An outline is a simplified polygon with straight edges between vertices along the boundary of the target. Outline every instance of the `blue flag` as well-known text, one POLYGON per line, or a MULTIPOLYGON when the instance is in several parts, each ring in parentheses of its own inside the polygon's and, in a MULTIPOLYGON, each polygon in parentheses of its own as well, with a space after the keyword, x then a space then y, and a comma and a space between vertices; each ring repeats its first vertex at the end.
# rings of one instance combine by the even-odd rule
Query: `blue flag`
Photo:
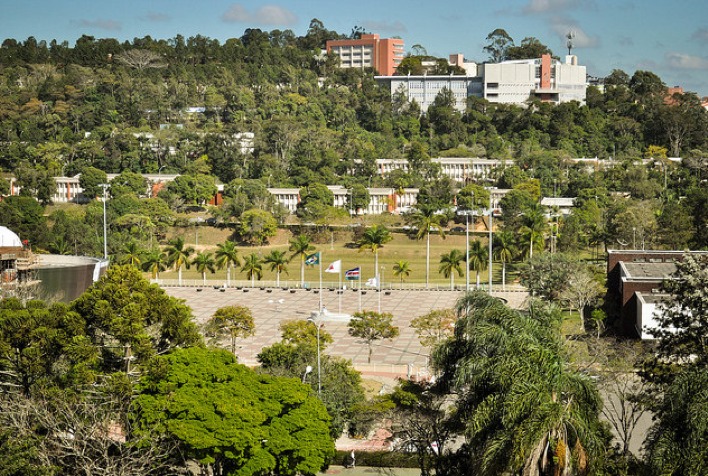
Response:
POLYGON ((345 271, 344 275, 346 280, 359 280, 360 278, 361 272, 360 267, 358 267, 345 271))

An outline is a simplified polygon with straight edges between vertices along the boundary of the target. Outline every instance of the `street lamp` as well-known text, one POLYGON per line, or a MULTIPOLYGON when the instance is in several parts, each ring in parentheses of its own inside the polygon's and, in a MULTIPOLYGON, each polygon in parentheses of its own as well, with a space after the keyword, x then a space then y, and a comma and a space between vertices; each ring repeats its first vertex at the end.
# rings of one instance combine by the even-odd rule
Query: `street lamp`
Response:
POLYGON ((320 340, 320 331, 321 325, 320 321, 321 317, 321 310, 318 319, 312 317, 308 318, 308 321, 316 325, 317 351, 317 367, 318 389, 318 397, 322 396, 321 395, 321 363, 320 340))
POLYGON ((302 377, 302 382, 303 384, 306 382, 306 378, 309 373, 313 370, 312 366, 308 365, 307 365, 304 373, 302 377))
POLYGON ((98 184, 103 190, 103 235, 104 255, 104 259, 108 260, 107 245, 107 226, 106 211, 107 189, 110 186, 107 184, 98 184))

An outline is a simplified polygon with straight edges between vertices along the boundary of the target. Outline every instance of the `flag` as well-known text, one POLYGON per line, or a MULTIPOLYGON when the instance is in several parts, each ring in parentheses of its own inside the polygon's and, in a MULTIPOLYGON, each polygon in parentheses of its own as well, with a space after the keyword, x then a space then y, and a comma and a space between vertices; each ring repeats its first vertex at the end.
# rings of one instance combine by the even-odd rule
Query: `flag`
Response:
POLYGON ((324 272, 329 273, 340 273, 341 271, 341 260, 337 260, 329 265, 325 270, 324 272))
POLYGON ((371 287, 378 287, 378 278, 376 277, 372 278, 371 278, 366 281, 365 285, 371 287))
POLYGON ((359 280, 361 272, 360 267, 357 267, 352 269, 345 271, 344 275, 346 280, 359 280))
POLYGON ((311 265, 311 266, 320 264, 320 254, 321 253, 317 252, 316 253, 306 256, 305 263, 307 265, 311 265))

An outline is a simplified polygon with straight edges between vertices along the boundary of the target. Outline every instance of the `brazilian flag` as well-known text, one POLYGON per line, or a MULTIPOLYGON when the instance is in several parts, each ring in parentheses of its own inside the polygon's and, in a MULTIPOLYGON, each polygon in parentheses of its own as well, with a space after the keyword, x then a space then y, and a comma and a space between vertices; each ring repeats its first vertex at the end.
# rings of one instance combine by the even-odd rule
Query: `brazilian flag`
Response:
POLYGON ((316 253, 306 256, 305 263, 305 264, 310 266, 319 265, 320 263, 320 252, 316 252, 316 253))

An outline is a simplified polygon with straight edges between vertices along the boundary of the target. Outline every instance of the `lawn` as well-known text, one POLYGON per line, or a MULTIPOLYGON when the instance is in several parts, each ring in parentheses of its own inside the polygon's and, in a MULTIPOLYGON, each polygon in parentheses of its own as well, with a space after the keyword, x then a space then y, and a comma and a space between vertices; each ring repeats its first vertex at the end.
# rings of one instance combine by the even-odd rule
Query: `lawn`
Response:
MULTIPOLYGON (((426 239, 418 240, 403 233, 393 233, 393 240, 379 249, 379 264, 384 283, 394 286, 400 282, 400 278, 393 276, 393 265, 400 260, 406 260, 410 262, 411 274, 404 279, 404 283, 425 284, 426 252, 426 239)), ((374 254, 370 251, 360 251, 352 242, 352 234, 348 232, 338 232, 330 242, 315 243, 315 250, 321 253, 324 268, 336 260, 342 260, 342 271, 360 266, 363 280, 374 277, 374 254)), ((445 287, 450 285, 450 280, 445 278, 438 272, 440 256, 455 248, 465 253, 465 234, 447 234, 444 239, 437 235, 431 233, 430 246, 430 286, 445 287)), ((217 243, 222 243, 231 235, 229 230, 205 226, 197 227, 173 229, 167 237, 183 236, 187 245, 193 246, 198 250, 215 251, 217 243)), ((288 230, 281 229, 267 246, 240 246, 239 251, 241 256, 255 253, 262 257, 274 250, 288 251, 288 240, 293 236, 288 230)), ((281 280, 299 281, 300 271, 300 259, 291 262, 288 267, 289 274, 281 276, 281 280)), ((307 266, 305 272, 305 281, 312 286, 319 282, 319 268, 307 266)), ((200 279, 201 275, 193 269, 183 271, 183 279, 200 279)), ((494 263, 494 283, 501 284, 501 263, 494 263)), ((226 275, 225 269, 212 274, 207 274, 207 279, 224 280, 226 275)), ((264 265, 263 280, 275 280, 275 274, 264 265)), ((339 276, 335 274, 323 273, 323 281, 337 282, 339 276)), ((465 286, 465 277, 455 274, 455 282, 456 286, 465 286)), ((486 236, 471 236, 471 240, 479 238, 486 247, 488 242, 486 236)), ((481 284, 488 282, 488 271, 481 272, 481 284)), ((507 269, 507 282, 510 283, 514 278, 512 270, 507 269)), ((161 277, 168 278, 176 277, 174 272, 161 273, 161 277)), ((475 272, 470 272, 470 281, 473 286, 476 280, 475 272)), ((243 274, 237 273, 231 277, 237 279, 246 279, 243 274)))

